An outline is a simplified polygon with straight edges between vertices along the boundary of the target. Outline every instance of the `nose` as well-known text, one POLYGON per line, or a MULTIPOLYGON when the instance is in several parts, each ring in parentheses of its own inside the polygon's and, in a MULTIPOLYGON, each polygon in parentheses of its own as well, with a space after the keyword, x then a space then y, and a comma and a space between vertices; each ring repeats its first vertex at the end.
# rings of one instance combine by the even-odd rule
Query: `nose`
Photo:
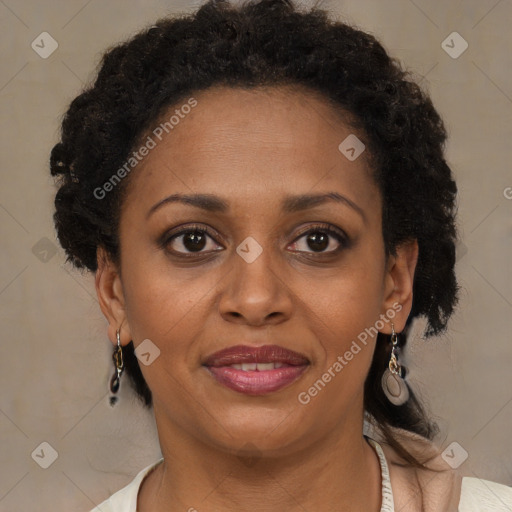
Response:
POLYGON ((255 258, 245 258, 243 251, 233 253, 232 268, 226 277, 219 304, 220 314, 226 320, 231 322, 244 323, 256 326, 268 325, 280 323, 291 317, 293 300, 291 291, 284 280, 285 276, 281 264, 271 250, 262 248, 261 253, 255 258))

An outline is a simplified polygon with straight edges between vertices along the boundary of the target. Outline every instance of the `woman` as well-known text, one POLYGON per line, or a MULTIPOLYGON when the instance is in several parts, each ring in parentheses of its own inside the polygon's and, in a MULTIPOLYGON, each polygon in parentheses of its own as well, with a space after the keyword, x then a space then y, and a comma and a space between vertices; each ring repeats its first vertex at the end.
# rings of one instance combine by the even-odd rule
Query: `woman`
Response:
POLYGON ((510 510, 512 488, 464 476, 449 467, 431 441, 437 431, 407 383, 399 353, 414 318, 427 318, 426 337, 443 332, 456 303, 458 288, 454 272, 456 186, 444 157, 445 128, 430 100, 372 36, 340 22, 332 22, 322 10, 300 11, 288 0, 263 0, 238 6, 211 0, 190 16, 163 19, 105 54, 96 82, 72 102, 63 122, 61 140, 52 150, 51 173, 60 178, 54 218, 59 239, 71 263, 95 273, 99 304, 108 321, 115 369, 111 383, 112 405, 125 371, 145 406, 153 407, 163 457, 94 510, 138 512, 275 510, 439 511, 510 510), (366 419, 374 432, 362 434, 366 419))

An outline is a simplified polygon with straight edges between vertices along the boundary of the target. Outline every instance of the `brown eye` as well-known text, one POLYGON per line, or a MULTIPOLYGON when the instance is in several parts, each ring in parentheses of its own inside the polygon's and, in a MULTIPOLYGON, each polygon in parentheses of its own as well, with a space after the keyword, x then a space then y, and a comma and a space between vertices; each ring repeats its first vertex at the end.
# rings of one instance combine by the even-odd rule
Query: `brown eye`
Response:
POLYGON ((213 238, 204 228, 199 228, 189 227, 171 235, 165 238, 162 243, 163 247, 175 253, 186 255, 197 253, 198 254, 209 252, 215 250, 215 247, 218 246, 213 238))
POLYGON ((311 248, 315 251, 321 252, 327 249, 329 245, 329 241, 330 235, 320 232, 314 232, 307 235, 306 242, 310 248, 311 248))
POLYGON ((293 245, 296 246, 294 250, 306 252, 320 253, 335 253, 348 244, 347 236, 330 226, 319 226, 311 228, 297 238, 293 245), (297 241, 304 239, 304 243, 301 244, 297 241), (311 248, 311 252, 307 250, 311 248))
POLYGON ((192 252, 196 252, 200 251, 205 247, 206 243, 206 234, 203 232, 196 231, 192 232, 189 232, 179 236, 183 236, 181 243, 186 249, 192 252))

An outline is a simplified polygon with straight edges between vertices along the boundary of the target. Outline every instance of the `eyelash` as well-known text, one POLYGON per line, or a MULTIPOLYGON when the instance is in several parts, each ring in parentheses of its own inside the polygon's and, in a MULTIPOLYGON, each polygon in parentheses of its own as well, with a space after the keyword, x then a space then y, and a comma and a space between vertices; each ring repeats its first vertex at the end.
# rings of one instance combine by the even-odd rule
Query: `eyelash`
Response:
MULTIPOLYGON (((292 243, 294 244, 303 237, 312 233, 322 233, 327 234, 333 237, 339 242, 340 246, 334 250, 323 252, 306 251, 307 255, 320 256, 337 254, 349 246, 349 239, 345 233, 327 224, 315 224, 299 234, 292 243)), ((186 234, 195 233, 206 234, 217 243, 215 239, 216 234, 212 233, 208 228, 197 224, 193 224, 169 236, 166 232, 159 243, 162 249, 166 250, 172 241, 186 234)), ((201 251, 197 252, 190 252, 186 253, 175 251, 171 251, 173 255, 186 258, 194 258, 203 254, 208 254, 201 251)), ((293 251, 301 253, 305 251, 293 251)), ((216 252, 217 250, 209 252, 216 252)))

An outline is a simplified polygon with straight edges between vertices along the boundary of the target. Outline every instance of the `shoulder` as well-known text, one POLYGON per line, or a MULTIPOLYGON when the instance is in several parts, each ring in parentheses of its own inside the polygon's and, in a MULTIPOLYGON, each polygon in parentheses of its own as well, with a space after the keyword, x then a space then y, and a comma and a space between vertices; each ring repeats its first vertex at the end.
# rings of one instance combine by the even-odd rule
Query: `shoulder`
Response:
POLYGON ((442 450, 434 443, 418 435, 399 429, 394 430, 397 440, 410 453, 425 464, 426 469, 415 468, 409 464, 387 443, 380 441, 388 463, 396 509, 414 510, 413 503, 417 506, 418 510, 452 512, 479 512, 486 510, 497 512, 512 512, 512 487, 490 481, 465 476, 458 470, 452 469, 442 457, 442 450))
POLYGON ((133 479, 130 483, 115 493, 99 505, 89 512, 136 512, 138 494, 141 484, 145 477, 159 465, 163 461, 163 457, 156 462, 142 469, 133 479))
POLYGON ((462 480, 462 489, 459 507, 459 512, 478 512, 482 510, 491 510, 494 512, 510 512, 512 509, 512 487, 503 484, 471 477, 464 477, 462 480))
POLYGON ((438 447, 432 442, 418 435, 399 429, 392 429, 398 443, 418 460, 424 464, 425 468, 419 468, 412 465, 408 462, 391 446, 382 440, 381 445, 387 459, 396 510, 423 510, 427 512, 456 512, 461 492, 462 476, 445 462, 438 447))

